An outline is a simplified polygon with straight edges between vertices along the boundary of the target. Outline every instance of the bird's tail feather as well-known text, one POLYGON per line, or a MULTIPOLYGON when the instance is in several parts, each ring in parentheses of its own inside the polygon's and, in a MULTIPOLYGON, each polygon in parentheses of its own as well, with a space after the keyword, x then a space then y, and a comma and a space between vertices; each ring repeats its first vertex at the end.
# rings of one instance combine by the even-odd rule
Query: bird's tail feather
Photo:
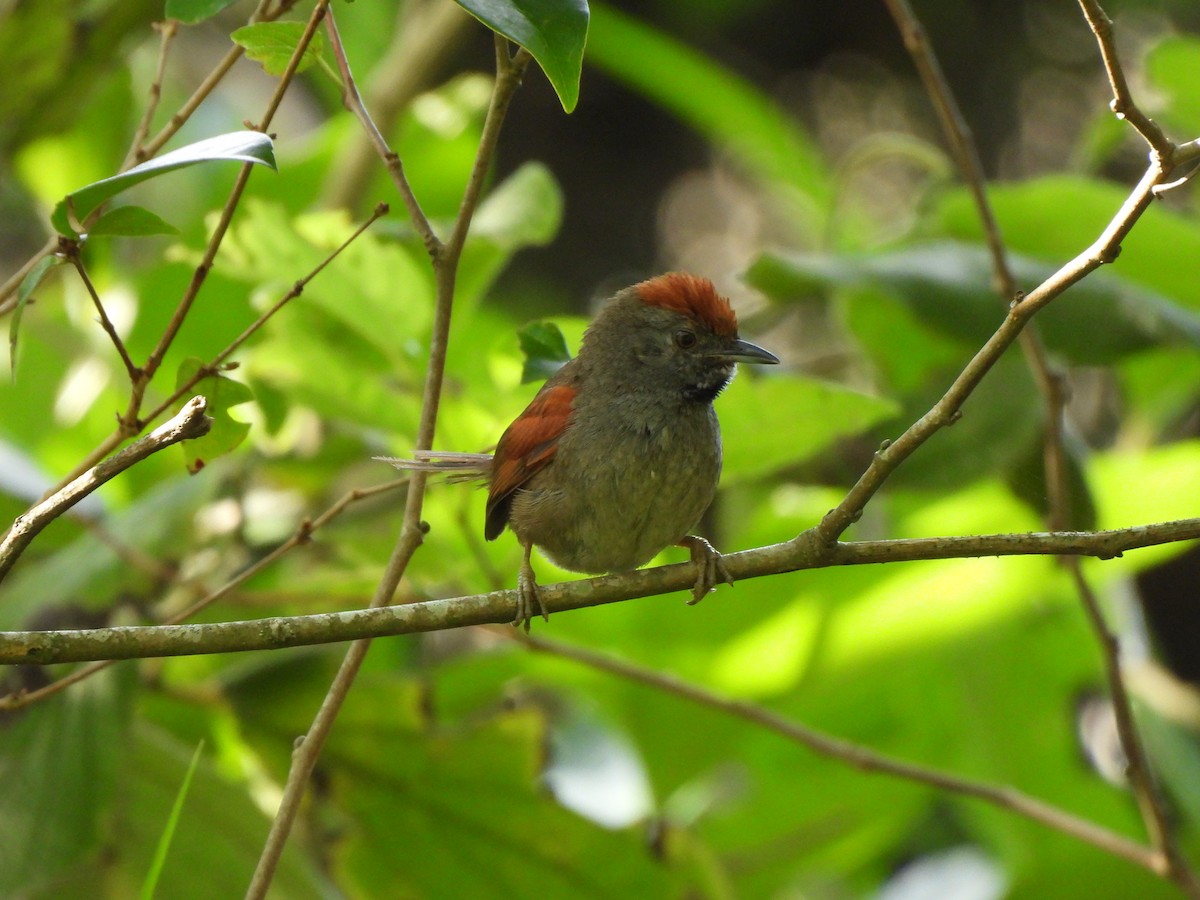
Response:
POLYGON ((401 470, 448 474, 461 478, 482 477, 490 474, 493 456, 489 453, 475 453, 448 451, 414 450, 412 459, 380 456, 372 457, 376 460, 387 463, 401 470))

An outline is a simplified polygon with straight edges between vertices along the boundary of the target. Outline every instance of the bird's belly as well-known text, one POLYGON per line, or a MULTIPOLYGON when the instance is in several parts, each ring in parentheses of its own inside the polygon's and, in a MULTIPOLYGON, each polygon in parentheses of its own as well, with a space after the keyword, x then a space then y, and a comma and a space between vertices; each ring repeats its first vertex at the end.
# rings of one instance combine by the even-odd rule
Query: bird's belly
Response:
POLYGON ((628 446, 604 457, 606 462, 575 468, 566 454, 559 454, 551 465, 557 469, 551 478, 533 477, 527 487, 515 494, 509 522, 519 537, 530 540, 558 565, 573 571, 595 573, 630 570, 646 563, 662 549, 677 542, 695 526, 713 499, 720 470, 719 438, 686 443, 686 453, 672 453, 659 441, 648 439, 635 453, 628 446))

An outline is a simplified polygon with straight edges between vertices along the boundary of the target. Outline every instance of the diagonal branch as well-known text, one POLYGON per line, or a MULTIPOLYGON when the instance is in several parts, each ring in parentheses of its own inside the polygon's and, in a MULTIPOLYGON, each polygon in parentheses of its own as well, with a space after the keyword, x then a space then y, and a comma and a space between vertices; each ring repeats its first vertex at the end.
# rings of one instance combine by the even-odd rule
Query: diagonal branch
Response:
POLYGON ((831 544, 860 516, 866 505, 897 467, 940 429, 954 424, 962 414, 962 406, 991 368, 1015 341, 1035 313, 1095 269, 1116 259, 1122 241, 1154 199, 1154 188, 1169 177, 1172 170, 1156 157, 1151 162, 1141 180, 1104 231, 1091 246, 1065 265, 1028 294, 1014 301, 1004 321, 967 364, 937 403, 894 441, 885 442, 875 454, 872 462, 840 503, 824 517, 817 529, 831 544))
POLYGON ((35 536, 52 521, 96 489, 122 472, 156 452, 181 441, 196 438, 208 433, 213 421, 204 414, 208 404, 204 397, 198 396, 191 399, 176 416, 152 432, 106 460, 86 471, 17 518, 0 543, 0 582, 35 536))

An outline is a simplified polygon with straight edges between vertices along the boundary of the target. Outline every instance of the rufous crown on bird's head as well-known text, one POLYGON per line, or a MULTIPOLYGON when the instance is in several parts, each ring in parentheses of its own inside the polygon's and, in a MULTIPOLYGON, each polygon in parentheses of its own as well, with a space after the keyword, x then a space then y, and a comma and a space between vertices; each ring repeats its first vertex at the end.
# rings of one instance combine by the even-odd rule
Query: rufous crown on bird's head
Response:
POLYGON ((647 304, 662 307, 704 323, 716 334, 724 336, 736 336, 738 329, 737 318, 727 299, 719 294, 709 279, 683 272, 671 272, 634 285, 638 295, 647 304))

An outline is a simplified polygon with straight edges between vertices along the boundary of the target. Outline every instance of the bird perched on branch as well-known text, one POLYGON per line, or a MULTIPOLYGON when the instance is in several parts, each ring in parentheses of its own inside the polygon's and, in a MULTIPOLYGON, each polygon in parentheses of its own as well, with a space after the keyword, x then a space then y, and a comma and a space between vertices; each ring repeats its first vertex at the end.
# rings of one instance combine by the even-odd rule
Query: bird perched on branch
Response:
POLYGON ((535 610, 548 619, 529 559, 534 545, 562 568, 591 574, 627 571, 642 566, 668 545, 687 547, 698 572, 689 603, 696 603, 719 582, 732 582, 717 551, 703 538, 690 533, 714 498, 721 469, 721 436, 712 401, 731 380, 737 362, 775 364, 779 359, 762 348, 739 338, 737 318, 729 304, 706 278, 672 272, 623 289, 608 302, 587 329, 578 355, 555 373, 499 439, 494 455, 426 451, 413 460, 382 458, 400 468, 479 474, 489 482, 484 537, 495 540, 508 525, 525 549, 518 577, 518 604, 513 624, 527 628, 535 610))

